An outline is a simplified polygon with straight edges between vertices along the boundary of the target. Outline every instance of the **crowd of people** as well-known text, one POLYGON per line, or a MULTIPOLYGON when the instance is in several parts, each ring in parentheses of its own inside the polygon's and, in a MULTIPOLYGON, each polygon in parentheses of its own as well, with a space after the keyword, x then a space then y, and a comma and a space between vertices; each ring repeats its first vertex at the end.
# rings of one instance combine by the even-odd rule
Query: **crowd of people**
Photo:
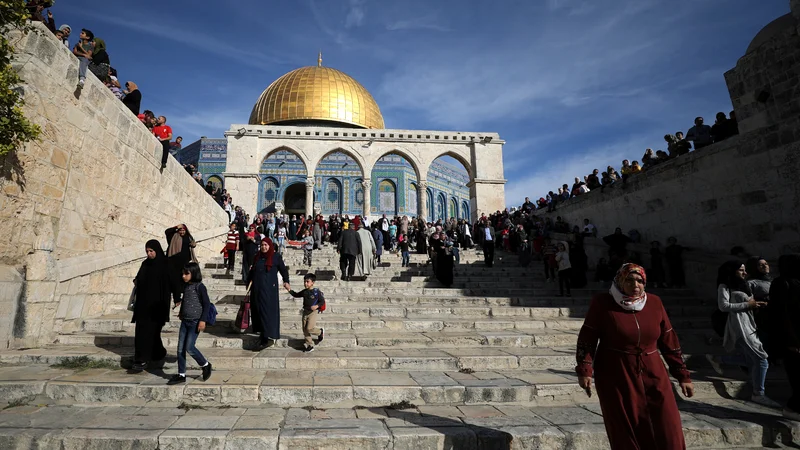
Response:
MULTIPOLYGON (((182 137, 178 136, 174 141, 171 127, 167 125, 167 118, 163 116, 156 116, 150 109, 140 113, 142 98, 142 94, 135 82, 128 81, 122 86, 119 80, 117 70, 112 67, 106 41, 95 36, 91 30, 83 28, 78 36, 78 40, 72 48, 72 53, 79 59, 79 67, 77 85, 78 89, 83 89, 88 71, 92 73, 161 141, 163 150, 161 165, 162 171, 166 166, 168 155, 181 148, 182 137)), ((30 20, 44 23, 50 30, 66 47, 70 48, 71 25, 63 24, 57 28, 53 14, 49 9, 53 1, 45 0, 27 0, 26 5, 30 14, 30 20)))
POLYGON ((603 191, 618 184, 624 184, 630 177, 650 169, 660 164, 689 153, 694 145, 694 150, 699 150, 714 143, 719 142, 739 134, 738 125, 734 111, 730 111, 729 118, 722 112, 717 113, 715 124, 711 126, 704 124, 704 120, 701 116, 695 119, 695 125, 690 128, 684 137, 683 132, 679 131, 674 134, 668 134, 664 136, 667 150, 660 150, 646 149, 640 161, 624 159, 618 172, 613 166, 608 166, 603 172, 595 168, 591 173, 582 177, 575 177, 571 186, 567 183, 541 197, 534 204, 527 196, 521 208, 527 212, 537 209, 545 209, 549 211, 554 211, 558 205, 570 199, 596 190, 603 191))

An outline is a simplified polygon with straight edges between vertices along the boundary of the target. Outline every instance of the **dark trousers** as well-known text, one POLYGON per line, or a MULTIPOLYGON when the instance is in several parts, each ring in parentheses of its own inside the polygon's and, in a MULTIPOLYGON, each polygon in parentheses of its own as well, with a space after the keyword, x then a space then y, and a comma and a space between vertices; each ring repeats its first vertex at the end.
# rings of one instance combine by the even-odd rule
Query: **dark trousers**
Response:
POLYGON ((134 362, 140 363, 144 363, 152 361, 160 361, 166 357, 167 352, 163 345, 160 334, 164 323, 145 317, 143 318, 137 318, 135 326, 135 338, 134 343, 135 347, 134 362))
POLYGON ((484 240, 483 245, 484 260, 487 267, 492 267, 493 265, 495 246, 495 242, 490 240, 484 240))
POLYGON ((383 246, 385 250, 390 250, 391 248, 391 240, 390 235, 388 230, 384 231, 382 229, 383 239, 384 243, 383 246))
POLYGON ((177 351, 178 369, 178 373, 186 375, 186 354, 188 353, 195 361, 198 365, 202 367, 206 365, 207 361, 200 351, 196 347, 196 341, 199 334, 198 329, 199 319, 193 320, 182 320, 179 332, 179 337, 177 351))
POLYGON ((229 249, 225 252, 227 252, 227 264, 228 264, 227 268, 232 271, 233 269, 234 271, 236 250, 234 249, 229 249))
POLYGON ((356 257, 355 255, 346 254, 342 253, 340 256, 340 268, 342 273, 342 277, 352 277, 355 271, 356 257))
POLYGON ((571 296, 570 287, 571 279, 571 275, 572 269, 559 270, 558 274, 559 290, 561 295, 563 295, 566 287, 566 294, 571 296))
POLYGON ((162 143, 162 158, 161 163, 162 167, 166 166, 167 161, 169 156, 170 144, 169 140, 164 140, 160 142, 162 143))
POLYGON ((787 408, 796 413, 800 413, 800 354, 787 352, 783 360, 783 361, 788 380, 792 390, 792 394, 787 403, 787 408))

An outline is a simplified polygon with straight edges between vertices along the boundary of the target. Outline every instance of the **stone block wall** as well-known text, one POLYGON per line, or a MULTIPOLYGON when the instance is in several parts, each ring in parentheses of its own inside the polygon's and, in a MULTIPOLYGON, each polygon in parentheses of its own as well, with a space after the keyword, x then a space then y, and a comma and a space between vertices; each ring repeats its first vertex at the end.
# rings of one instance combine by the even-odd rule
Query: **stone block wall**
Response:
MULTIPOLYGON (((635 228, 641 235, 643 243, 659 240, 664 247, 668 237, 673 236, 683 245, 694 249, 704 263, 710 261, 705 255, 727 255, 732 247, 740 245, 753 254, 761 254, 775 261, 778 255, 789 252, 800 252, 800 188, 796 182, 800 170, 800 139, 782 145, 779 137, 782 128, 774 126, 735 137, 680 157, 629 178, 626 184, 619 183, 603 191, 597 190, 560 204, 555 212, 538 214, 554 219, 559 215, 571 224, 582 224, 586 217, 598 227, 600 237, 613 233, 618 226, 626 233, 635 228)), ((645 261, 649 261, 649 255, 644 251, 645 261)), ((589 262, 593 266, 598 256, 589 262)), ((711 259, 721 262, 720 258, 711 259)))
MULTIPOLYGON (((161 144, 113 94, 90 73, 82 90, 77 89, 78 61, 43 25, 34 23, 34 31, 24 35, 16 31, 9 33, 16 52, 13 65, 24 81, 25 114, 42 128, 41 138, 1 160, 5 176, 0 181, 0 263, 26 268, 26 288, 18 313, 14 335, 28 345, 51 340, 63 324, 97 315, 124 304, 130 291, 132 278, 144 256, 144 243, 149 239, 158 238, 166 248, 164 229, 184 222, 198 239, 198 258, 219 254, 227 228, 227 215, 183 169, 174 159, 160 172, 161 144)), ((148 92, 142 92, 146 105, 148 92)))
POLYGON ((761 44, 740 58, 735 67, 726 73, 725 77, 741 132, 745 133, 757 129, 784 122, 794 123, 786 129, 800 129, 800 59, 800 7, 794 1, 791 6, 795 15, 787 15, 766 26, 758 35, 754 41, 761 44))

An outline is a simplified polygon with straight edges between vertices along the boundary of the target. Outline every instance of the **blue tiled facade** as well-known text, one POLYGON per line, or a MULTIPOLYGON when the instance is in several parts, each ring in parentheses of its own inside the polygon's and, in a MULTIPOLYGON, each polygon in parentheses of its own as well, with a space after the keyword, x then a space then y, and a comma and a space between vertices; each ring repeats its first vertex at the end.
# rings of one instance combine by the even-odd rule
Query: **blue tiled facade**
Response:
MULTIPOLYGON (((336 213, 354 215, 363 213, 364 195, 362 185, 362 169, 354 159, 339 150, 326 155, 313 172, 315 180, 314 201, 321 203, 321 214, 328 215, 336 213)), ((410 163, 399 155, 389 154, 377 161, 371 175, 371 216, 378 216, 382 214, 416 216, 418 211, 416 175, 410 163)), ((305 195, 306 169, 301 159, 289 150, 277 150, 261 163, 258 202, 259 210, 263 211, 281 200, 286 210, 293 215, 305 212, 305 195)), ((463 168, 441 160, 436 160, 427 175, 428 187, 428 221, 453 217, 470 219, 469 190, 466 185, 469 179, 463 168)), ((203 175, 203 180, 224 185, 227 140, 223 139, 210 139, 204 138, 183 148, 176 157, 183 164, 194 164, 203 175)))

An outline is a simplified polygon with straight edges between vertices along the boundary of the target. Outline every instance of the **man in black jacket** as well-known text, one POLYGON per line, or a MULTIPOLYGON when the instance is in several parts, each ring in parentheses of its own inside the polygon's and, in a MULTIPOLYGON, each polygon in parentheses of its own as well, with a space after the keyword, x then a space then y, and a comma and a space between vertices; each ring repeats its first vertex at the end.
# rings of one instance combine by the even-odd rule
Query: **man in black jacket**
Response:
POLYGON ((480 233, 482 237, 483 245, 484 260, 487 267, 492 267, 493 265, 495 245, 496 235, 494 227, 490 226, 487 221, 484 221, 480 233))
POLYGON ((356 258, 361 252, 361 243, 354 229, 349 226, 342 231, 337 244, 337 251, 340 255, 340 267, 342 274, 342 280, 349 281, 355 271, 356 258))

